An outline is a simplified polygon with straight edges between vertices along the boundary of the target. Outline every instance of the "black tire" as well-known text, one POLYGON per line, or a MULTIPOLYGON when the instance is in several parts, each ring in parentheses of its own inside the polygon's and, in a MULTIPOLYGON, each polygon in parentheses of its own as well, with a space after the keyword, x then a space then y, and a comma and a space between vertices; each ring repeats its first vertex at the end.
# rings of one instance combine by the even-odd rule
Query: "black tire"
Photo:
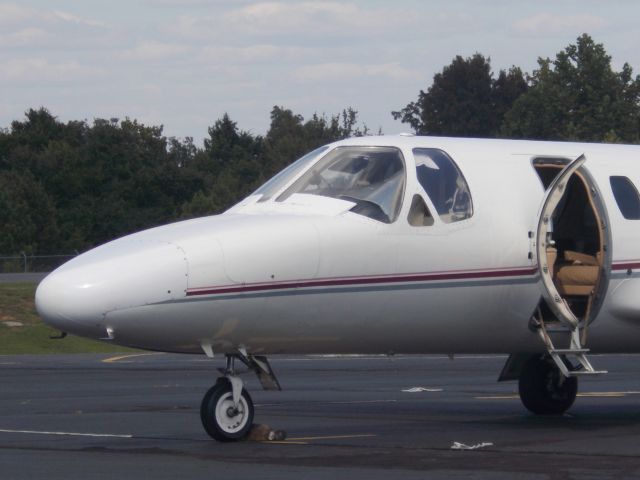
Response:
POLYGON ((237 441, 243 439, 250 431, 253 423, 254 407, 252 400, 248 392, 243 388, 240 399, 238 411, 234 414, 231 410, 233 406, 232 386, 227 378, 219 378, 215 385, 209 389, 202 400, 200 412, 201 420, 205 430, 213 439, 223 442, 237 441))
POLYGON ((571 407, 575 400, 577 394, 578 384, 576 377, 565 378, 557 366, 548 355, 535 355, 528 359, 525 363, 519 379, 519 395, 524 406, 534 414, 543 415, 558 415, 563 413, 571 407))

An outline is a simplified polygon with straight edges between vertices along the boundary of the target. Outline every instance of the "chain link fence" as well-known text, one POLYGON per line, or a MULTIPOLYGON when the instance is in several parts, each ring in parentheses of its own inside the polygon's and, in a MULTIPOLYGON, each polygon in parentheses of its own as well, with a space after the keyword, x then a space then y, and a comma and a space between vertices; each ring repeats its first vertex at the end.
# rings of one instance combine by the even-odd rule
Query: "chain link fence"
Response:
POLYGON ((43 272, 50 272, 67 261, 77 256, 77 253, 71 254, 41 255, 29 255, 23 253, 16 255, 0 255, 0 273, 20 273, 43 272))

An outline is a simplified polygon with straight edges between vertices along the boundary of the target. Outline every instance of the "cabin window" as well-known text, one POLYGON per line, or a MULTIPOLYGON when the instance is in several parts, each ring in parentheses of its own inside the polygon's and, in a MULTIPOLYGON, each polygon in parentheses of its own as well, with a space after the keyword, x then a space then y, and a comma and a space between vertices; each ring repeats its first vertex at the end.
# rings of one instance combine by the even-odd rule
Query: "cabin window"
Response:
POLYGON ((314 161, 330 147, 327 146, 323 146, 308 153, 288 166, 273 177, 255 191, 252 195, 263 195, 257 202, 264 202, 270 200, 273 195, 281 189, 314 161))
POLYGON ((615 199, 621 212, 625 219, 636 220, 640 219, 640 196, 635 186, 628 177, 622 176, 610 176, 610 182, 615 199))
POLYGON ((386 223, 394 222, 398 216, 402 202, 406 176, 403 156, 398 148, 388 147, 339 147, 331 151, 322 158, 276 199, 282 202, 294 194, 307 194, 324 196, 344 200, 353 203, 352 212, 386 223))
POLYGON ((416 170, 418 181, 431 200, 440 218, 446 223, 461 221, 471 217, 473 213, 472 201, 467 183, 459 169, 450 157, 443 150, 428 148, 415 148, 413 152, 416 164, 416 170))
POLYGON ((410 225, 418 227, 421 226, 430 226, 434 224, 434 219, 429 210, 429 209, 424 200, 421 196, 416 194, 413 197, 407 220, 410 225))

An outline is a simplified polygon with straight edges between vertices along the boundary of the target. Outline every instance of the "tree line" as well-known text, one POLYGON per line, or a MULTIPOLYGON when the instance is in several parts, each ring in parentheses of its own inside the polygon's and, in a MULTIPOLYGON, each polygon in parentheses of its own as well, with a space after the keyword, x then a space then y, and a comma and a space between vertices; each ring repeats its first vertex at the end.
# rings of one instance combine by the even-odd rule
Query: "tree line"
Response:
MULTIPOLYGON (((174 220, 222 212, 301 155, 321 145, 352 136, 368 134, 367 126, 359 124, 357 112, 349 108, 334 116, 313 115, 309 120, 282 107, 272 108, 270 128, 264 136, 245 132, 226 114, 212 124, 202 146, 195 145, 192 138, 166 138, 161 126, 146 126, 133 119, 61 122, 45 108, 27 110, 24 119, 13 121, 8 129, 0 129, 0 255, 24 252, 28 254, 81 251, 121 235, 174 220)), ((557 54, 554 60, 538 58, 538 68, 528 75, 516 66, 493 74, 489 58, 478 53, 466 59, 458 56, 435 77, 428 89, 392 115, 420 134, 434 135, 637 143, 640 139, 640 79, 627 63, 616 72, 604 47, 585 34, 557 54)))
POLYGON ((202 147, 195 146, 192 138, 179 139, 165 137, 161 126, 146 126, 134 120, 97 119, 91 124, 85 121, 60 122, 45 108, 27 110, 24 121, 13 121, 10 128, 0 133, 0 255, 17 253, 36 254, 81 251, 119 236, 170 221, 221 212, 247 195, 294 159, 319 146, 340 139, 367 133, 367 129, 357 125, 357 113, 349 108, 331 117, 315 115, 307 120, 288 109, 273 107, 269 132, 264 136, 256 136, 244 131, 226 114, 209 128, 202 147))
POLYGON ((420 91, 417 100, 392 113, 394 117, 411 126, 417 133, 429 135, 471 136, 476 137, 631 143, 640 142, 640 77, 634 77, 631 66, 625 63, 620 71, 615 71, 602 44, 597 44, 588 34, 582 34, 576 42, 558 53, 554 59, 538 58, 538 68, 530 74, 523 73, 516 65, 507 71, 501 70, 496 77, 491 73, 490 60, 479 53, 467 59, 458 56, 436 76, 427 91, 420 91))

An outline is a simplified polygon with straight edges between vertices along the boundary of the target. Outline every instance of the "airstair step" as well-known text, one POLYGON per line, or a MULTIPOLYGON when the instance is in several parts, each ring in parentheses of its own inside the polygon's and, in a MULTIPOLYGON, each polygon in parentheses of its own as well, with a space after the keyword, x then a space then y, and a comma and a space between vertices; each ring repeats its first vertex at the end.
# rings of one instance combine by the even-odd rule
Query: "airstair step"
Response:
POLYGON ((552 348, 554 349, 549 349, 550 354, 569 354, 578 355, 587 353, 591 350, 587 349, 560 349, 552 348))
POLYGON ((609 372, 605 370, 594 370, 590 371, 584 370, 577 370, 575 371, 571 371, 569 372, 570 376, 580 376, 593 375, 606 374, 609 372))

